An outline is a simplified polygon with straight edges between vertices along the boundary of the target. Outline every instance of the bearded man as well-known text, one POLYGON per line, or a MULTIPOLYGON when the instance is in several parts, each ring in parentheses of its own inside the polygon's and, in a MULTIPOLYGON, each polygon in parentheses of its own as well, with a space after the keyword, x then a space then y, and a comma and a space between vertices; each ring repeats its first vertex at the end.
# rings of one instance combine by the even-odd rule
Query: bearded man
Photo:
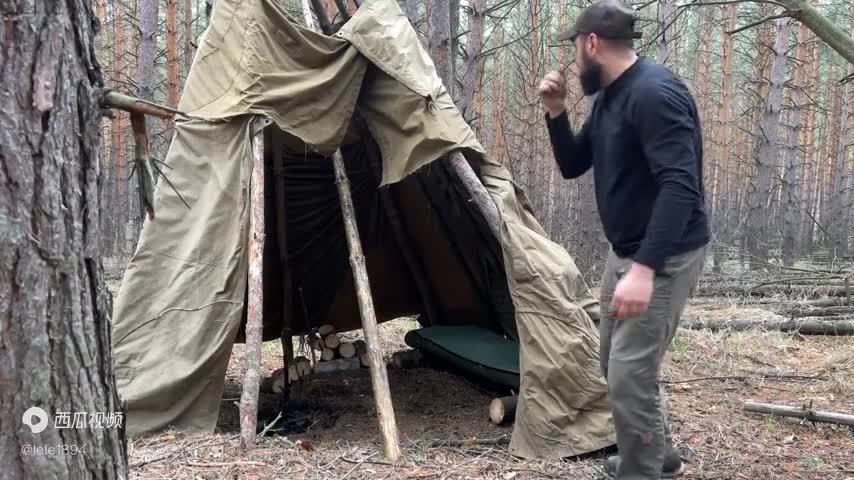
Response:
POLYGON ((636 19, 632 9, 618 0, 600 0, 583 10, 572 29, 559 35, 558 40, 573 42, 582 92, 588 96, 596 95, 588 117, 578 133, 573 133, 565 109, 566 81, 558 71, 546 74, 539 88, 548 112, 546 120, 555 157, 564 178, 573 179, 593 168, 597 205, 605 234, 611 246, 601 284, 600 363, 608 384, 614 418, 619 454, 605 461, 609 477, 621 480, 644 480, 679 477, 683 471, 682 459, 674 448, 658 382, 663 357, 674 336, 682 312, 703 268, 710 233, 705 212, 702 172, 703 146, 696 105, 686 85, 667 68, 637 55, 632 42, 641 35, 633 29, 636 19))

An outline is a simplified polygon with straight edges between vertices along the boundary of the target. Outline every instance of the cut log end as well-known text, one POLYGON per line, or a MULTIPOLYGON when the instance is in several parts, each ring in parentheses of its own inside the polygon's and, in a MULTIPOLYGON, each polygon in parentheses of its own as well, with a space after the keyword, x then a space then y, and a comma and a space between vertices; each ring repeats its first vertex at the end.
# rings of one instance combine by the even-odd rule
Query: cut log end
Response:
POLYGON ((335 357, 335 351, 329 348, 324 348, 321 353, 321 360, 324 361, 330 361, 334 359, 335 357))
POLYGON ((330 335, 335 332, 334 326, 327 324, 323 325, 318 328, 318 333, 322 338, 330 335))
POLYGON ((353 343, 348 343, 346 342, 339 345, 338 350, 339 355, 343 358, 353 358, 356 354, 356 348, 353 343))
POLYGON ((337 334, 332 334, 325 336, 323 341, 325 346, 330 349, 334 350, 338 348, 341 343, 340 339, 337 334))
POLYGON ((515 413, 517 402, 517 396, 510 396, 508 397, 496 398, 489 404, 489 416, 493 424, 498 425, 503 425, 512 422, 515 417, 515 413))

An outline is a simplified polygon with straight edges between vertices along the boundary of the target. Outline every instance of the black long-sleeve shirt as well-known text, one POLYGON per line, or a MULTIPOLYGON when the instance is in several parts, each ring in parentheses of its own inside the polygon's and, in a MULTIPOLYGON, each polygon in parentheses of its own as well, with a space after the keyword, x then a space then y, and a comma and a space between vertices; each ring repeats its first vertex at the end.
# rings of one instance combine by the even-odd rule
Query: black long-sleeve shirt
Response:
POLYGON ((546 119, 555 157, 564 178, 577 178, 592 167, 598 208, 606 236, 616 254, 660 271, 668 257, 701 247, 709 241, 710 233, 704 206, 702 167, 703 154, 702 135, 695 103, 685 84, 664 66, 639 58, 631 67, 598 94, 587 119, 578 134, 573 134, 566 112, 552 120, 547 113, 546 119))

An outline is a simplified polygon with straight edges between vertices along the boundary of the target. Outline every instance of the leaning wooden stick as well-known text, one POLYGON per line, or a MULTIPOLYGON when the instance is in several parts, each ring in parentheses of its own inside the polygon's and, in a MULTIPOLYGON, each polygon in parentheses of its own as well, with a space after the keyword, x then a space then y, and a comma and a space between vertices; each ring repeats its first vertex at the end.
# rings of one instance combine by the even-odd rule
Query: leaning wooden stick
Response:
POLYGON ((134 112, 157 117, 166 120, 170 120, 177 115, 187 118, 191 118, 188 115, 180 111, 145 100, 134 97, 110 90, 104 90, 102 95, 101 106, 108 108, 115 108, 130 112, 134 112))
POLYGON ((745 402, 743 407, 744 411, 779 416, 791 417, 805 419, 814 422, 832 423, 837 424, 854 426, 854 415, 813 410, 805 407, 792 407, 769 404, 750 402, 745 402))
POLYGON ((394 411, 389 388, 387 374, 378 337, 378 331, 368 276, 358 231, 349 182, 340 149, 333 156, 333 163, 340 200, 351 263, 367 349, 367 354, 375 402, 383 440, 385 457, 390 462, 396 461, 401 455, 394 411))
POLYGON ((263 131, 252 137, 252 145, 254 162, 250 186, 250 214, 248 258, 249 265, 247 319, 245 330, 245 370, 240 407, 240 420, 241 432, 240 451, 245 452, 255 444, 256 434, 260 371, 259 373, 262 335, 263 291, 263 247, 265 239, 264 194, 264 146, 263 131))

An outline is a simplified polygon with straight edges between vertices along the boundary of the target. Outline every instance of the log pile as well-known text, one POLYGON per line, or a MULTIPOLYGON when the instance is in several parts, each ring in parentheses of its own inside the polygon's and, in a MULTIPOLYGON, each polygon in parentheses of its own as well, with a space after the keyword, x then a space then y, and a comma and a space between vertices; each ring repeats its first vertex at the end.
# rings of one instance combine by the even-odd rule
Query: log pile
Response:
POLYGON ((701 280, 693 305, 721 302, 719 297, 734 299, 742 306, 755 306, 772 311, 782 317, 776 320, 762 321, 747 318, 686 321, 681 325, 686 328, 720 330, 736 330, 763 329, 810 335, 854 335, 854 278, 848 271, 813 271, 790 268, 774 276, 746 273, 735 279, 730 276, 710 275, 701 280))
POLYGON ((317 352, 319 352, 320 360, 319 365, 324 362, 329 362, 339 359, 358 359, 358 365, 353 362, 342 362, 342 364, 368 367, 365 356, 367 351, 365 342, 361 340, 350 341, 342 338, 335 331, 333 326, 329 325, 323 325, 317 329, 316 334, 309 335, 309 345, 317 352))
POLYGON ((307 335, 306 340, 308 347, 315 351, 311 356, 316 359, 313 366, 310 359, 304 355, 296 356, 290 363, 287 372, 283 369, 276 369, 271 376, 263 381, 260 388, 264 393, 280 393, 284 390, 286 382, 290 384, 304 380, 313 373, 326 373, 335 371, 356 369, 368 366, 366 356, 367 352, 366 343, 362 340, 349 341, 341 338, 331 325, 323 325, 314 333, 307 335))

